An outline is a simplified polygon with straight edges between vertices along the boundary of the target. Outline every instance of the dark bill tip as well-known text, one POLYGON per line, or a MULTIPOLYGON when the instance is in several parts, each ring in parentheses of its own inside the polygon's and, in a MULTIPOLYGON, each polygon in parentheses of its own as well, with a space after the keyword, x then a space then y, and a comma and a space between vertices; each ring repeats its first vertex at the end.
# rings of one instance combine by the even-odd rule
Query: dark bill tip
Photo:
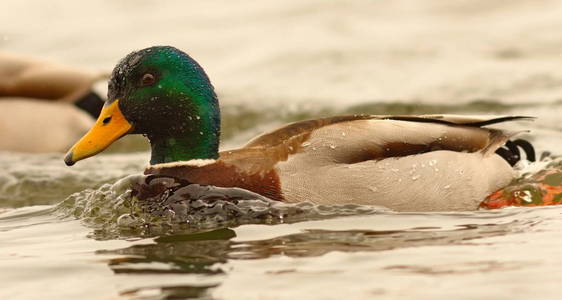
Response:
POLYGON ((68 152, 64 159, 64 161, 67 166, 71 166, 75 164, 75 161, 72 160, 73 152, 71 151, 72 152, 68 152))

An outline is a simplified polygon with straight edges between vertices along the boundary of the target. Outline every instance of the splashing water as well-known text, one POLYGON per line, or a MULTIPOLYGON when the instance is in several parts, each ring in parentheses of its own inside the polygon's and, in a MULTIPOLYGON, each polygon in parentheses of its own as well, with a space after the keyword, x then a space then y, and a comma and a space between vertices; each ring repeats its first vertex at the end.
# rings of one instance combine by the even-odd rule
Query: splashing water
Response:
POLYGON ((251 224, 269 224, 292 223, 305 220, 323 219, 341 216, 372 214, 388 210, 382 207, 354 205, 336 205, 332 206, 318 205, 306 202, 294 204, 282 203, 242 189, 205 186, 195 184, 181 185, 173 178, 138 175, 130 175, 112 184, 105 184, 97 189, 89 189, 73 194, 56 206, 56 212, 62 217, 80 219, 86 225, 94 229, 94 237, 99 239, 124 238, 135 236, 145 237, 182 232, 191 232, 203 229, 251 224))

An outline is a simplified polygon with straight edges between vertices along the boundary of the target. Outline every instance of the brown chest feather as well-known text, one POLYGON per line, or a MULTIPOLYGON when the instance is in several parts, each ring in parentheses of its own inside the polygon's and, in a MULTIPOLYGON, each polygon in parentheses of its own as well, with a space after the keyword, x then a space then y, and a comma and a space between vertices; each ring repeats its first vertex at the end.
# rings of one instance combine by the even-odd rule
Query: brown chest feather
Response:
POLYGON ((281 191, 279 177, 277 173, 274 169, 263 170, 259 172, 247 173, 233 165, 228 165, 220 161, 209 165, 199 167, 197 166, 179 166, 160 168, 149 167, 144 172, 146 175, 151 174, 168 176, 185 180, 192 183, 222 187, 236 187, 245 189, 260 194, 273 200, 284 201, 281 191))

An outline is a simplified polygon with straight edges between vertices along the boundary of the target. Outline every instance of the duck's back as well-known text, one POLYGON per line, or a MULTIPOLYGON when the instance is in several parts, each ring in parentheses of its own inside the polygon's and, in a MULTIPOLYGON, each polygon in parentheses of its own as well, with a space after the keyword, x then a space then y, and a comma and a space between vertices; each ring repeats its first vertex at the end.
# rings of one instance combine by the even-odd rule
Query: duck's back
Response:
POLYGON ((105 76, 100 72, 89 72, 61 65, 44 62, 30 58, 13 55, 6 53, 0 52, 0 97, 20 97, 38 99, 46 101, 73 102, 77 99, 88 93, 95 82, 105 76))

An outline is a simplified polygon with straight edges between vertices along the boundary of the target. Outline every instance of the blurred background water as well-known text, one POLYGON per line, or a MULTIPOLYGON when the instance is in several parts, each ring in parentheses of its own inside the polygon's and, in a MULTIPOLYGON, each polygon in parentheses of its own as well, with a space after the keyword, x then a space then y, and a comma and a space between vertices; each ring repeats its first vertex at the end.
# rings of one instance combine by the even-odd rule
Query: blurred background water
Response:
MULTIPOLYGON (((67 169, 60 153, 32 154, 0 151, 0 299, 342 299, 483 299, 557 299, 561 260, 556 249, 561 245, 560 207, 520 208, 460 213, 401 214, 374 207, 281 206, 257 201, 238 208, 252 217, 228 219, 224 214, 198 219, 194 226, 176 224, 165 218, 136 217, 136 204, 129 201, 125 176, 141 173, 149 158, 145 140, 132 136, 106 153, 67 169)), ((206 69, 220 97, 223 115, 223 149, 238 146, 254 135, 286 122, 317 116, 351 113, 401 114, 420 113, 494 113, 538 116, 536 121, 508 125, 511 129, 532 131, 525 135, 539 150, 561 155, 562 70, 558 66, 562 60, 562 3, 555 1, 358 1, 152 1, 26 1, 4 0, 0 6, 0 50, 63 63, 82 69, 108 72, 127 52, 153 45, 173 45, 189 53, 206 69)), ((107 87, 103 81, 95 87, 103 95, 107 87)), ((522 166, 525 171, 540 169, 540 165, 522 166)), ((28 114, 42 114, 37 109, 28 114)))

